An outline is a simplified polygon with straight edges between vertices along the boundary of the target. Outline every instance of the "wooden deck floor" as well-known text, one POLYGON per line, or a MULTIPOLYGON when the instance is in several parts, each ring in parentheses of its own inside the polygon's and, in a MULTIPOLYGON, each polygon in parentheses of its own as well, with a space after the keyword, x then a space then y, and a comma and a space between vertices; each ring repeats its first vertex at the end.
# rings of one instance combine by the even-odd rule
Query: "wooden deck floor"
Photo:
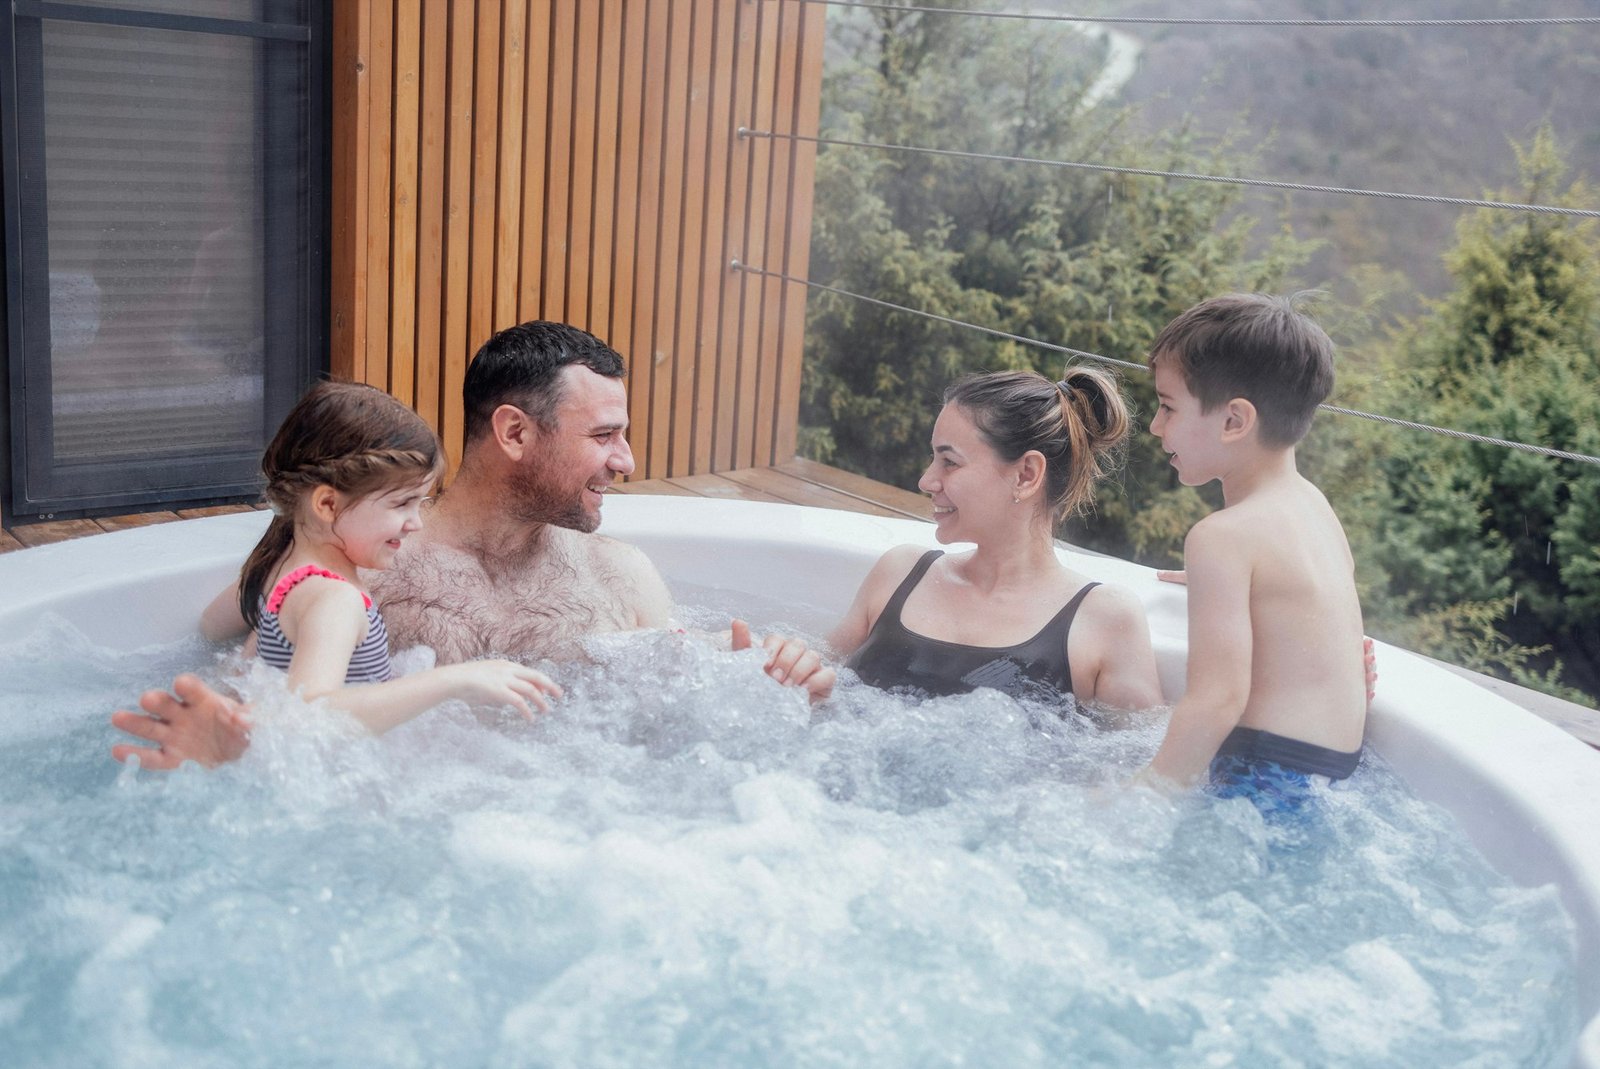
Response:
MULTIPOLYGON (((614 492, 785 502, 879 515, 931 520, 931 503, 924 495, 879 483, 868 478, 805 459, 798 458, 773 468, 752 468, 722 473, 618 483, 614 492)), ((101 518, 55 521, 0 531, 0 552, 52 543, 93 534, 196 517, 251 510, 249 505, 227 505, 101 518)), ((1551 722, 1593 746, 1600 747, 1600 712, 1449 665, 1443 665, 1551 722)))

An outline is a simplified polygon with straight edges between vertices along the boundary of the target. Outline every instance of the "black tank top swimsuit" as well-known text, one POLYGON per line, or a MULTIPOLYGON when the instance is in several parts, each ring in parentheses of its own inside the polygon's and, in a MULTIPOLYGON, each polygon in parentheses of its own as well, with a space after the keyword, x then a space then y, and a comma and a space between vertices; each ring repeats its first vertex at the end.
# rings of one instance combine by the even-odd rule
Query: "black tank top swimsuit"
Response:
POLYGON ((1100 583, 1092 582, 1083 587, 1035 636, 1020 644, 1004 647, 975 647, 926 637, 907 630, 901 622, 901 613, 907 597, 943 551, 933 549, 922 556, 885 605, 865 642, 846 662, 864 682, 883 688, 911 687, 932 695, 964 694, 980 687, 991 687, 1016 697, 1057 697, 1072 694, 1072 680, 1067 651, 1067 636, 1078 608, 1088 592, 1100 583))

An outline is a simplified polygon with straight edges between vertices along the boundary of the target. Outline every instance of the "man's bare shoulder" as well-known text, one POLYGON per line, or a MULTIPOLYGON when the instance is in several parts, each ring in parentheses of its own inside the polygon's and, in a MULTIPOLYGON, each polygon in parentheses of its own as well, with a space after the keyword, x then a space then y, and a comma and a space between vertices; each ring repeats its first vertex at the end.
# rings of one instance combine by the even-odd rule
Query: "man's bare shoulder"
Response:
POLYGON ((613 584, 613 593, 633 617, 632 624, 636 627, 660 627, 669 624, 672 613, 672 600, 664 579, 650 558, 638 547, 608 536, 592 534, 582 536, 596 571, 615 575, 622 582, 613 584))

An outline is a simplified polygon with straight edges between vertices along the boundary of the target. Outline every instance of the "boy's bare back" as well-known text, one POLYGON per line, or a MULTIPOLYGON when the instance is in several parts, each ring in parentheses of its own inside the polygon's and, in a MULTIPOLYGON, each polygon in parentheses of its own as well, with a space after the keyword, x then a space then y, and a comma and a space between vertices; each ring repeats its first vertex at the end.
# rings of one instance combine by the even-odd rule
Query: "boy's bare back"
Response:
POLYGON ((1196 629, 1224 640, 1223 657, 1233 650, 1246 655, 1236 660, 1239 672, 1247 671, 1248 698, 1238 724, 1340 751, 1353 751, 1361 747, 1366 701, 1362 648, 1363 622, 1353 576, 1353 561, 1341 524, 1321 491, 1292 470, 1263 483, 1196 526, 1185 551, 1191 586, 1190 630, 1203 655, 1210 644, 1196 629), (1234 596, 1212 597, 1216 583, 1234 584, 1234 596))

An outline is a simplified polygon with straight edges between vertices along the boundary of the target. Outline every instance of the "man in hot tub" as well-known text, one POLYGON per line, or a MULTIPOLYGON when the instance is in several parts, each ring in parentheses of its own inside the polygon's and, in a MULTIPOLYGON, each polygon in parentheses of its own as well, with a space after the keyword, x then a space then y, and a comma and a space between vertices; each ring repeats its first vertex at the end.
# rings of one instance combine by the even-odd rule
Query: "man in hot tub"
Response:
MULTIPOLYGON (((387 571, 364 574, 397 649, 427 644, 444 664, 516 650, 560 660, 581 656, 581 640, 593 634, 670 626, 672 604, 664 580, 641 550, 597 533, 604 494, 615 479, 633 472, 622 357, 592 334, 567 325, 537 320, 500 331, 484 343, 468 367, 464 384, 465 444, 460 470, 387 571)), ((143 768, 169 770, 190 759, 209 766, 237 758, 248 745, 249 722, 241 706, 191 674, 174 681, 173 694, 153 689, 140 698, 144 714, 119 710, 111 723, 149 745, 119 744, 111 751, 118 761, 137 755, 143 768)), ((804 686, 815 700, 830 693, 835 675, 801 639, 766 636, 767 672, 782 684, 804 686)), ((247 635, 234 586, 217 597, 202 616, 201 632, 215 642, 247 635)), ((749 629, 736 621, 732 640, 736 649, 750 645, 749 629)))

